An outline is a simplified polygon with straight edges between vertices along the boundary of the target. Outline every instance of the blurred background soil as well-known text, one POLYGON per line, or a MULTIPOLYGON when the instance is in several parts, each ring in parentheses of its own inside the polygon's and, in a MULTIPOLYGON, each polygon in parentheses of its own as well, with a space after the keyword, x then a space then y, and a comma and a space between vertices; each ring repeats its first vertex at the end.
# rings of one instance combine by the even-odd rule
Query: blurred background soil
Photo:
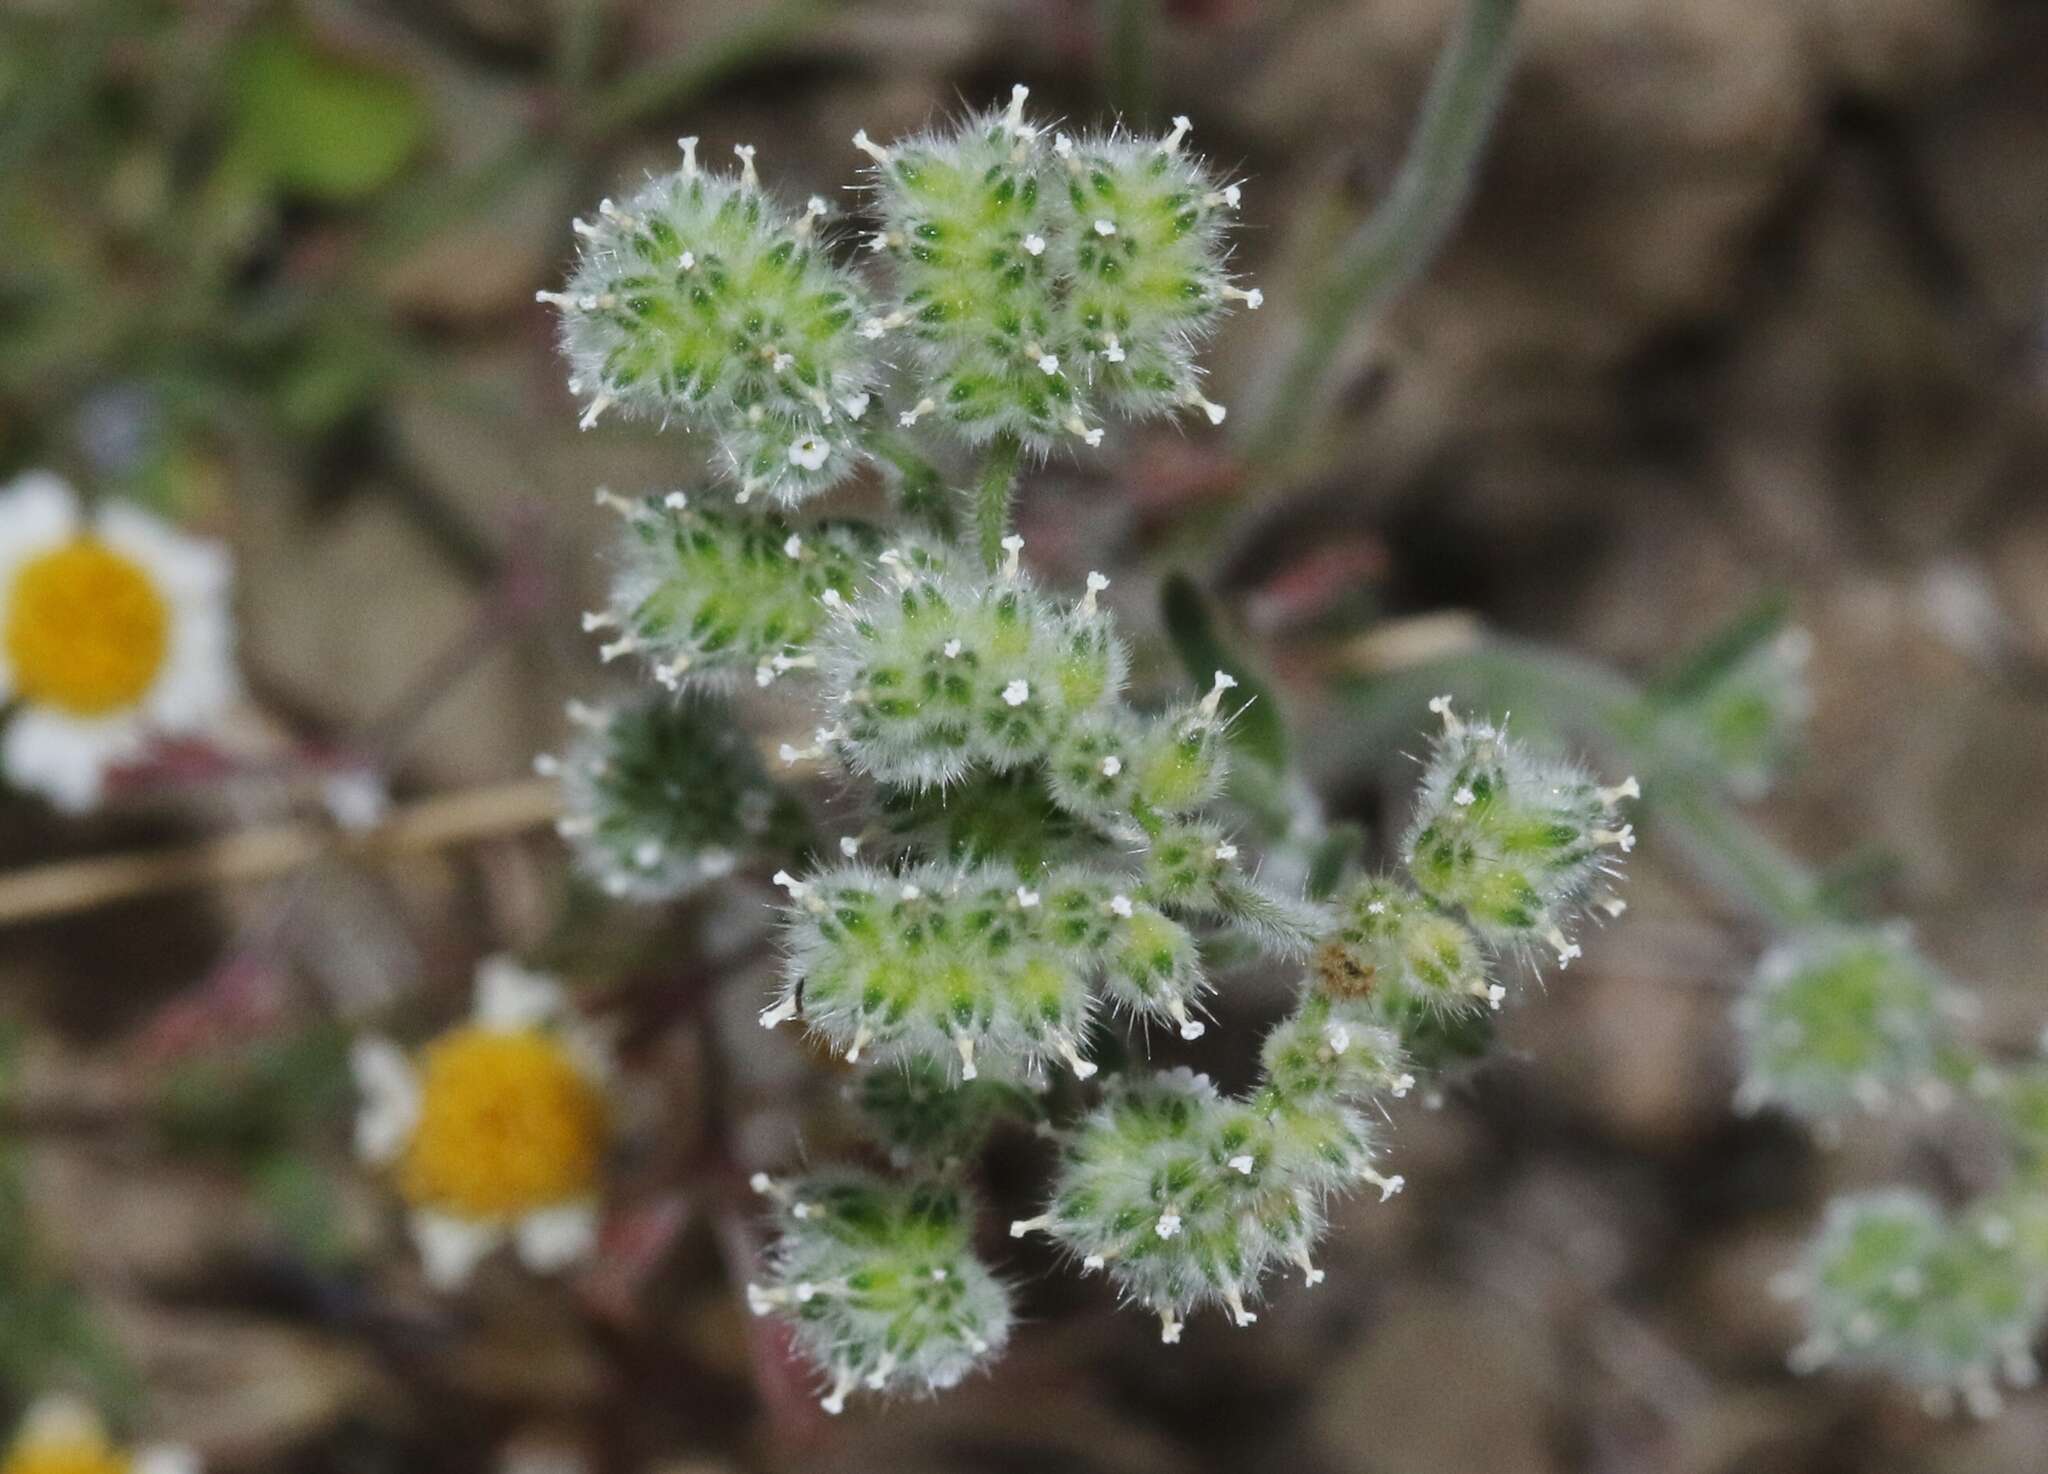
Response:
MULTIPOLYGON (((1953 1125, 1867 1126, 1825 1151, 1784 1122, 1733 1115, 1728 1000, 1765 937, 1744 905, 1661 837, 1652 806, 1624 920, 1508 1023, 1505 1057, 1395 1123, 1403 1197, 1343 1208, 1320 1289, 1280 1288, 1253 1330, 1200 1319, 1180 1349, 1045 1258, 999 1246, 1029 1319, 996 1373, 941 1399, 823 1420, 733 1294, 750 1226, 731 1189, 742 1169, 835 1150, 830 1072, 750 1024, 767 975, 765 888, 651 917, 609 910, 574 888, 546 830, 0 930, 0 1012, 8 1037, 0 1384, 19 1397, 60 1359, 153 1430, 194 1441, 224 1470, 1322 1471, 2015 1474, 2048 1469, 2048 1394, 2024 1395, 1997 1421, 1941 1423, 1883 1384, 1784 1372, 1797 1318, 1766 1292, 1831 1190, 1889 1179, 1962 1189, 1988 1169, 1953 1125), (474 958, 507 947, 563 968, 623 1017, 632 1082, 618 1216, 601 1266, 567 1286, 496 1270, 456 1305, 425 1292, 385 1196, 348 1161, 347 1020, 375 1014, 423 1035, 459 1012, 474 958)), ((2048 5, 1995 0, 1528 0, 1518 70, 1469 216, 1429 275, 1345 355, 1338 416, 1282 482, 1205 427, 1139 437, 1038 477, 1022 510, 1032 556, 1052 578, 1110 565, 1123 617, 1151 628, 1158 576, 1185 567, 1215 590, 1277 682, 1298 750, 1336 812, 1395 829, 1423 711, 1367 720, 1330 680, 1359 636, 1448 612, 1644 676, 1776 589, 1813 636, 1814 714, 1803 760, 1752 821, 1916 926, 1929 953, 1980 990, 1984 1039, 2027 1048, 2048 1007, 2048 5)), ((1247 180, 1240 264, 1267 294, 1218 344, 1213 397, 1255 414, 1310 271, 1389 182, 1451 9, 1443 0, 1169 0, 1128 56, 1084 0, 749 4, 734 0, 314 0, 299 5, 3 0, 0 36, 0 471, 42 464, 144 498, 233 543, 248 700, 231 743, 249 771, 194 770, 82 824, 0 798, 0 865, 152 846, 320 811, 307 753, 371 752, 397 800, 519 780, 563 734, 562 700, 604 688, 574 612, 598 601, 613 524, 589 493, 688 484, 698 451, 680 435, 578 428, 535 289, 559 283, 575 213, 670 160, 676 133, 755 145, 774 189, 847 200, 856 126, 887 137, 1031 83, 1034 109, 1070 118, 1194 116, 1197 143, 1247 180)), ((1228 1045, 1200 1059, 1233 1082, 1281 995, 1252 987, 1222 1005, 1228 1045)), ((1022 1202, 1037 1148, 1015 1141, 994 1166, 1022 1202)))

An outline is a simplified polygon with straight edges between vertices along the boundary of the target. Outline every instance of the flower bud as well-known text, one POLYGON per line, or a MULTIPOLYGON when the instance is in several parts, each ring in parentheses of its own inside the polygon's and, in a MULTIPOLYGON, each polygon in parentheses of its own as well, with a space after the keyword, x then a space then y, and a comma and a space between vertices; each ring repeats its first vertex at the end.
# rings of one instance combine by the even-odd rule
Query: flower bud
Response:
MULTIPOLYGON (((1107 406, 1135 419, 1171 413, 1182 406, 1200 406, 1219 422, 1223 411, 1203 398, 1196 358, 1196 342, 1214 327, 1234 290, 1224 264, 1229 254, 1225 234, 1237 192, 1220 188, 1202 161, 1179 149, 1185 118, 1166 139, 1138 138, 1119 131, 1063 141, 1057 149, 1065 176, 1063 228, 1058 237, 1058 266, 1070 283, 1068 305, 1097 395, 1107 406)), ((1256 307, 1258 293, 1234 292, 1237 299, 1256 307)))
POLYGON ((834 604, 851 598, 879 540, 870 529, 850 524, 827 524, 799 533, 779 517, 738 514, 693 506, 677 495, 662 503, 632 504, 607 612, 586 617, 586 626, 604 637, 606 655, 633 653, 644 656, 659 683, 672 689, 699 683, 748 679, 765 686, 786 673, 815 668, 815 640, 834 604))
POLYGON ((1385 876, 1361 881, 1337 901, 1338 924, 1316 956, 1317 981, 1332 996, 1370 998, 1384 1018, 1404 1021, 1418 1014, 1452 1017, 1499 1006, 1504 991, 1493 979, 1482 943, 1463 922, 1435 908, 1407 886, 1385 876))
POLYGON ((1084 372, 1069 338, 1049 244, 1060 230, 1046 176, 1046 149, 1036 130, 1022 120, 1022 92, 1009 110, 977 113, 952 130, 901 141, 886 149, 859 140, 876 160, 871 173, 883 229, 876 242, 896 266, 899 306, 893 316, 915 345, 922 399, 940 421, 977 445, 1004 434, 1043 454, 1079 420, 1084 372))
POLYGON ((1053 798, 1069 811, 1116 833, 1155 829, 1159 820, 1193 813, 1218 798, 1230 771, 1224 721, 1215 711, 1192 702, 1150 718, 1120 708, 1089 713, 1062 732, 1050 748, 1048 773, 1053 798))
POLYGON ((796 1347, 830 1379, 822 1404, 830 1414, 843 1411, 847 1397, 857 1390, 927 1392, 948 1388, 1001 1353, 1014 1322, 1009 1293, 972 1251, 975 1200, 957 1184, 935 1180, 895 1182, 864 1172, 831 1169, 784 1185, 763 1177, 756 1184, 777 1200, 777 1235, 764 1283, 747 1287, 755 1312, 779 1314, 789 1326, 796 1347))
POLYGON ((1440 906, 1462 910, 1480 935, 1499 946, 1549 945, 1564 964, 1580 953, 1564 932, 1567 914, 1596 879, 1618 868, 1610 852, 1624 853, 1634 846, 1633 829, 1617 820, 1619 802, 1637 792, 1633 781, 1605 790, 1577 766, 1529 751, 1490 723, 1463 723, 1442 697, 1431 705, 1445 721, 1429 758, 1416 814, 1402 847, 1416 889, 1440 906))
POLYGON ((565 292, 545 295, 561 312, 563 346, 590 425, 606 408, 708 432, 720 438, 722 463, 746 492, 792 503, 834 482, 856 463, 859 428, 879 383, 879 360, 858 326, 872 315, 859 280, 820 249, 815 211, 796 217, 762 193, 753 177, 750 148, 742 175, 715 175, 697 168, 693 140, 686 140, 684 167, 650 181, 620 208, 606 200, 592 220, 578 222, 578 256, 565 292))
POLYGON ((1857 1108, 1875 1112, 1939 1084, 1942 1052, 1948 1036, 1942 983, 1901 933, 1893 929, 1843 929, 1813 932, 1779 945, 1766 955, 1735 1012, 1742 1057, 1742 1079, 1736 1099, 1745 1110, 1774 1105, 1801 1116, 1824 1119, 1857 1108))
POLYGON ((1788 1276, 1785 1287, 1806 1301, 1810 1335, 1792 1355, 1794 1369, 1807 1372, 1829 1364, 1880 1369, 1924 1388, 1938 1407, 1959 1391, 1971 1412, 1988 1416, 2000 1407, 1999 1380, 2030 1386, 2036 1375, 2030 1349, 2041 1328, 2045 1282, 2030 1273, 2015 1250, 2012 1227, 1999 1213, 1986 1211, 1951 1219, 1922 1194, 1890 1190, 1835 1200, 1799 1269, 1788 1276))
POLYGON ((1058 610, 1017 575, 982 579, 963 574, 912 570, 899 562, 900 577, 868 593, 834 620, 823 643, 827 690, 843 711, 843 747, 853 766, 886 783, 919 787, 953 781, 975 765, 1001 771, 1042 759, 1071 722, 1111 701, 1123 682, 1125 656, 1105 618, 1058 610))
POLYGON ((574 850, 580 867, 610 895, 647 902, 674 899, 758 856, 788 856, 804 845, 810 827, 798 803, 767 778, 745 737, 722 707, 652 692, 622 706, 596 711, 578 707, 579 730, 566 755, 545 765, 561 776, 564 816, 559 828, 574 850))

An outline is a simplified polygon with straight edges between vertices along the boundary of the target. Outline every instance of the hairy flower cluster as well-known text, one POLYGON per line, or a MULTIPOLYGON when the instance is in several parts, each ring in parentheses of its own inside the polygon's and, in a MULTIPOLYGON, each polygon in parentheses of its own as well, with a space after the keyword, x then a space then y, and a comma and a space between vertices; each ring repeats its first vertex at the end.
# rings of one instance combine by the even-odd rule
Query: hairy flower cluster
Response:
POLYGON ((2032 1352, 2048 1309, 2048 1267, 2017 1233, 2013 1217, 1994 1204, 1952 1217, 1922 1194, 1893 1188, 1834 1201, 1802 1264, 1774 1286, 1780 1293, 1806 1301, 1810 1335, 1791 1355, 1794 1369, 1805 1371, 1832 1364, 1882 1370, 1922 1388, 1932 1410, 1944 1410, 1958 1391, 1971 1412, 1986 1417, 2000 1407, 1999 1385, 2032 1386, 2039 1376, 2032 1352))
POLYGON ((858 134, 855 142, 873 157, 873 195, 884 225, 873 243, 896 263, 900 294, 897 306, 868 327, 879 336, 901 329, 912 337, 925 391, 905 418, 936 414, 975 444, 1005 437, 1043 453, 1064 435, 1097 443, 1104 409, 1142 418, 1196 406, 1218 423, 1225 412, 1202 396, 1195 348, 1233 299, 1257 307, 1260 297, 1231 285, 1224 232, 1240 195, 1180 149, 1190 123, 1181 117, 1167 136, 1150 140, 1119 133, 1074 138, 1035 127, 1022 116, 1026 90, 1018 87, 1007 110, 978 113, 957 127, 883 147, 858 134))
POLYGON ((1633 829, 1616 818, 1620 801, 1638 794, 1633 780, 1609 789, 1572 764, 1531 751, 1488 723, 1462 723, 1444 697, 1432 703, 1445 727, 1433 754, 1402 850, 1416 888, 1437 905, 1463 911, 1476 931, 1493 944, 1524 948, 1539 942, 1553 949, 1561 966, 1580 955, 1567 933, 1571 910, 1612 866, 1610 852, 1627 853, 1634 845, 1633 829))
POLYGON ((596 720, 562 760, 568 836, 607 889, 648 900, 678 893, 749 852, 782 850, 784 971, 762 1024, 792 1023, 859 1071, 850 1092, 899 1177, 827 1168, 801 1179, 756 1182, 776 1202, 778 1235, 753 1307, 785 1316, 838 1412, 852 1393, 946 1387, 999 1351, 1012 1325, 1008 1291, 973 1251, 977 1205, 961 1182, 997 1122, 1029 1118, 1062 1148, 1044 1214, 1026 1222, 1159 1315, 1170 1340, 1193 1309, 1219 1304, 1247 1323, 1269 1272, 1291 1263, 1309 1278, 1332 1198, 1364 1184, 1399 1188, 1379 1167, 1381 1098, 1405 1094, 1435 1032, 1500 1004, 1499 965, 1547 943, 1568 958, 1574 911, 1632 841, 1612 791, 1448 710, 1406 850, 1411 878, 1362 881, 1328 908, 1261 879, 1257 852, 1214 810, 1231 776, 1230 676, 1159 709, 1127 700, 1128 657, 1095 573, 1078 599, 1057 598, 1027 575, 1007 514, 1020 466, 1066 441, 1099 444, 1105 418, 1225 413, 1202 394, 1197 348, 1231 304, 1260 302, 1230 279, 1225 232, 1239 195, 1185 150, 1186 119, 1162 137, 1057 133, 1026 121, 1020 87, 1007 108, 885 147, 860 134, 886 285, 872 287, 819 242, 820 204, 797 217, 765 198, 751 171, 714 178, 693 161, 584 223, 575 276, 556 304, 588 424, 609 406, 709 435, 729 503, 690 490, 637 502, 600 493, 627 521, 611 598, 585 619, 609 658, 641 656, 659 692, 596 720), (1044 1089, 1056 1069, 1089 1082, 1100 1035, 1131 1026, 1198 1040, 1218 942, 1232 958, 1313 959, 1296 1006, 1263 1043, 1258 1081, 1235 1097, 1194 1073, 1141 1071, 1072 1094, 1044 1089), (815 711, 779 754, 791 770, 836 775, 835 815, 862 808, 831 857, 814 854, 720 710, 675 703, 679 688, 784 685, 815 711), (976 453, 971 545, 927 505, 919 533, 816 519, 805 501, 879 458, 930 492, 928 434, 976 453))
POLYGON ((680 170, 652 180, 621 207, 604 200, 593 220, 575 222, 581 245, 566 291, 542 295, 562 312, 562 343, 573 370, 571 389, 586 400, 586 428, 608 408, 710 432, 718 442, 718 463, 747 499, 758 493, 791 505, 846 478, 861 459, 858 429, 879 387, 879 364, 857 327, 869 313, 861 280, 834 261, 817 235, 825 204, 815 197, 800 216, 780 206, 760 189, 751 146, 739 146, 740 172, 722 176, 699 169, 694 138, 686 138, 680 170))
MULTIPOLYGON (((1810 1051, 1805 1067, 1791 1072, 1805 1093, 1771 1097, 1774 1104, 1816 1115, 1824 1128, 1849 1109, 1883 1110, 1902 1094, 1935 1106, 1948 1103, 1950 1077, 1960 1078, 2003 1135, 2012 1165, 2004 1183, 1949 1211, 1919 1191, 1895 1186, 1836 1198, 1796 1266, 1777 1278, 1773 1290, 1804 1305, 1809 1333, 1788 1359, 1798 1373, 1830 1366, 1883 1372, 1919 1389, 1929 1411, 1942 1415, 1959 1404, 1975 1416, 1991 1416, 2002 1406, 2001 1386, 2032 1387, 2039 1377, 2032 1350, 2048 1327, 2048 1066, 2036 1060, 2009 1069, 1966 1057, 1945 1038, 1943 985, 1896 928, 1831 934, 1791 945, 1786 952, 1803 964, 1764 988, 1766 1005, 1787 987, 1815 991, 1793 1010, 1803 1021, 1803 1041, 1785 1032, 1770 1068, 1789 1067, 1810 1051)), ((1754 1080, 1757 1020, 1749 1026, 1754 1080)))
MULTIPOLYGON (((1464 893, 1483 901, 1533 883, 1531 855, 1552 857, 1541 906, 1518 929, 1482 919, 1387 876, 1360 881, 1336 900, 1336 924, 1325 928, 1301 1003, 1264 1041, 1260 1081, 1240 1099, 1220 1094, 1205 1077, 1181 1073, 1119 1083, 1096 1112, 1070 1133, 1047 1211, 1013 1225, 1013 1233, 1044 1230, 1087 1269, 1104 1272, 1125 1297, 1156 1312, 1166 1341, 1177 1341, 1189 1312, 1220 1304, 1240 1327, 1257 1318, 1248 1308, 1270 1269, 1293 1263, 1311 1286, 1321 1280, 1309 1254, 1324 1229, 1329 1198, 1367 1184, 1387 1195, 1402 1186, 1375 1166, 1380 1149, 1371 1114, 1384 1096, 1404 1096, 1413 1085, 1421 1031, 1444 1018, 1498 1006, 1504 990, 1492 981, 1493 953, 1503 946, 1526 956, 1522 935, 1556 930, 1607 866, 1589 856, 1613 842, 1614 806, 1633 786, 1598 791, 1577 771, 1539 761, 1491 727, 1466 725, 1440 700, 1444 725, 1425 772, 1423 794, 1445 794, 1461 814, 1478 804, 1455 797, 1466 783, 1484 784, 1491 812, 1478 815, 1457 870, 1464 893), (1580 826, 1572 842, 1547 834, 1540 845, 1515 842, 1532 813, 1558 828, 1576 812, 1580 826), (1571 878, 1560 880, 1558 856, 1570 856, 1571 878)), ((1424 815, 1415 832, 1444 826, 1424 815)))
POLYGON ((556 828, 572 845, 582 869, 610 895, 642 901, 671 900, 730 873, 748 856, 785 854, 803 844, 809 828, 799 804, 766 776, 749 743, 722 705, 652 691, 618 707, 598 708, 572 702, 568 712, 579 733, 566 754, 536 759, 539 772, 560 777, 564 813, 556 828))
POLYGON ((1904 1098, 1939 1106, 1951 1093, 1942 1072, 1952 1006, 1934 972, 1897 929, 1843 928, 1819 931, 1785 941, 1766 955, 1735 1011, 1744 1067, 1736 1103, 1748 1111, 1770 1106, 1823 1122, 1854 1108, 1876 1113, 1904 1098))
POLYGON ((824 636, 820 662, 830 710, 838 715, 835 739, 850 767, 890 785, 916 788, 944 784, 977 767, 998 772, 1042 760, 1075 721, 1112 703, 1124 682, 1125 657, 1106 616, 1091 600, 1071 610, 1057 608, 1014 568, 999 578, 951 571, 935 558, 917 562, 890 549, 886 577, 854 603, 842 602, 824 636))
POLYGON ((861 132, 853 140, 872 160, 870 197, 881 226, 870 242, 894 267, 884 291, 834 256, 820 228, 829 207, 815 195, 798 214, 763 192, 747 144, 735 175, 700 168, 695 137, 682 139, 682 166, 576 224, 578 255, 565 290, 539 294, 561 314, 561 337, 587 429, 609 410, 702 431, 715 442, 714 469, 744 503, 758 496, 789 507, 842 483, 873 458, 898 337, 911 347, 897 426, 936 423, 972 446, 998 440, 1042 454, 1065 436, 1097 446, 1105 410, 1141 418, 1192 406, 1219 423, 1225 411, 1202 395, 1195 349, 1233 302, 1257 308, 1261 296, 1232 285, 1225 232, 1240 195, 1182 150, 1188 119, 1159 139, 1117 133, 1073 139, 1026 122, 1022 86, 1005 110, 974 114, 956 126, 884 147, 861 132))
POLYGON ((800 1013, 810 1029, 851 1060, 959 1057, 961 1079, 976 1078, 978 1056, 991 1056, 1035 1070, 1056 1057, 1085 1080, 1096 1068, 1080 1054, 1095 1006, 1094 983, 1112 1003, 1133 1015, 1173 1023, 1187 1039, 1204 1032, 1191 1013, 1209 987, 1192 934, 1145 899, 1137 880, 1088 866, 1064 867, 1024 881, 1008 866, 990 864, 959 870, 927 864, 886 872, 862 866, 843 866, 802 881, 785 879, 794 901, 787 941, 790 953, 782 996, 762 1017, 771 1026, 800 1013))
POLYGON ((1013 1316, 1008 1293, 972 1252, 975 1201, 956 1184, 935 1180, 896 1181, 846 1169, 830 1169, 788 1185, 757 1174, 754 1187, 776 1200, 779 1231, 764 1284, 748 1285, 749 1306, 759 1315, 777 1311, 787 1319, 799 1348, 831 1378, 822 1405, 836 1415, 854 1389, 931 1391, 949 1388, 1001 1350, 1009 1337, 1013 1316))
POLYGON ((1086 1270, 1106 1272, 1124 1296, 1159 1315, 1163 1341, 1178 1342, 1188 1313, 1204 1304, 1221 1304, 1241 1327, 1258 1318, 1247 1307, 1274 1266, 1292 1263, 1312 1286, 1324 1278, 1309 1256, 1325 1230, 1327 1198, 1367 1181, 1390 1195, 1402 1182, 1373 1168, 1380 1142, 1362 1107, 1380 1090, 1403 1094, 1412 1080, 1401 1067, 1398 1040, 1345 1007, 1316 998, 1268 1038, 1266 1081, 1244 1102, 1222 1096, 1207 1077, 1184 1069, 1127 1079, 1069 1136, 1056 1192, 1044 1215, 1012 1224, 1013 1235, 1040 1229, 1052 1235, 1086 1270))
POLYGON ((877 533, 858 523, 825 523, 799 531, 781 516, 701 508, 679 491, 637 502, 606 493, 599 494, 625 521, 609 606, 584 615, 585 631, 607 636, 600 653, 607 662, 631 654, 645 659, 657 683, 673 691, 696 685, 729 685, 745 677, 764 687, 790 671, 816 668, 815 642, 831 608, 853 593, 880 547, 877 533))

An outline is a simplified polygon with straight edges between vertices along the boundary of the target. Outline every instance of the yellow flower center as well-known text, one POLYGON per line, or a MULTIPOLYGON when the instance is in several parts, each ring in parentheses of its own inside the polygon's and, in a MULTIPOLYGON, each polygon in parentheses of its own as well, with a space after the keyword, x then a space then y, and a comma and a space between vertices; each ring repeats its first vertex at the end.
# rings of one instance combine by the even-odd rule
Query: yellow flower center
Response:
POLYGON ((556 1039, 537 1031, 501 1032, 472 1027, 456 1030, 429 1047, 422 1063, 420 1116, 399 1168, 399 1189, 410 1203, 466 1219, 500 1219, 591 1196, 598 1184, 607 1128, 605 1103, 597 1090, 556 1039))
POLYGON ((135 704, 154 681, 167 651, 170 617, 166 603, 146 571, 133 560, 97 541, 81 538, 31 560, 18 570, 5 614, 4 642, 18 694, 28 702, 50 706, 80 717, 94 717, 135 704))
POLYGON ((129 1474, 131 1462, 127 1456, 113 1449, 102 1439, 94 1437, 65 1437, 17 1444, 0 1463, 0 1474, 129 1474))

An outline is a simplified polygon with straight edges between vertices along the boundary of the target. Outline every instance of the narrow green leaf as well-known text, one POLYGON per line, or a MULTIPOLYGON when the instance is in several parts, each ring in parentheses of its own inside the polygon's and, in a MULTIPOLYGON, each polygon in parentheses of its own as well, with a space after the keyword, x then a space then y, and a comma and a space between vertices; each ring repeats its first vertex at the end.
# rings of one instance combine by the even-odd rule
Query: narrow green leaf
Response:
POLYGON ((1217 671, 1226 672, 1238 682, 1223 698, 1223 708, 1230 718, 1230 734, 1233 748, 1277 773, 1288 767, 1289 748, 1284 719, 1268 685, 1254 674, 1249 664, 1227 648, 1217 631, 1208 600, 1192 578, 1181 572, 1168 577, 1162 590, 1162 617, 1175 648, 1191 678, 1205 689, 1217 671))

